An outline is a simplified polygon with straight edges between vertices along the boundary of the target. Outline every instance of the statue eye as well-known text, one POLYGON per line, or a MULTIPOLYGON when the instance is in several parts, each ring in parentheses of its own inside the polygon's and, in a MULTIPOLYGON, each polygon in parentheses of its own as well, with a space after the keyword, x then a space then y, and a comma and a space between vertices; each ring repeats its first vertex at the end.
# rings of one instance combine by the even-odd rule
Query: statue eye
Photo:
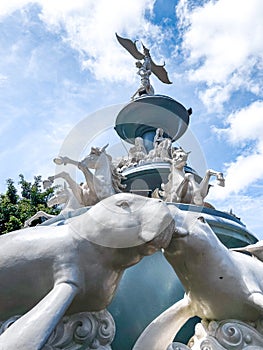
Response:
POLYGON ((203 223, 206 223, 206 221, 204 217, 202 216, 198 217, 197 219, 203 223))
POLYGON ((129 203, 126 201, 121 201, 117 203, 116 204, 116 205, 124 209, 130 208, 129 207, 129 203))

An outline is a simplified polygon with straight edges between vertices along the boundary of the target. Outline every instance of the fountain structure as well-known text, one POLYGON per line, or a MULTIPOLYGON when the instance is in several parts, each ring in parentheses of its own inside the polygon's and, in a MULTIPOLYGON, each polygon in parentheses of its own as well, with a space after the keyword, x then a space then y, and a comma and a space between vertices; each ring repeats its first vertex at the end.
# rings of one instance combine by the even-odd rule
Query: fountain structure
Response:
MULTIPOLYGON (((151 197, 158 192, 160 197, 166 199, 161 195, 162 189, 169 181, 176 155, 176 149, 180 149, 180 139, 188 129, 192 112, 192 108, 187 108, 169 96, 154 95, 143 93, 127 104, 116 116, 115 129, 120 138, 133 145, 127 159, 121 165, 122 174, 127 178, 123 182, 126 186, 125 191, 151 197)), ((156 253, 155 255, 146 259, 139 264, 126 271, 110 310, 114 317, 121 336, 115 338, 113 345, 118 349, 129 349, 134 341, 134 335, 139 333, 149 323, 149 319, 158 314, 161 309, 165 310, 170 303, 183 297, 183 288, 176 275, 172 274, 169 266, 161 253, 156 253), (125 296, 129 295, 129 303, 125 303, 125 296)), ((222 212, 203 200, 196 205, 193 201, 193 196, 183 198, 179 197, 174 205, 183 211, 192 212, 198 212, 203 216, 222 243, 229 248, 233 248, 255 243, 257 239, 250 233, 240 219, 231 213, 222 212)), ((202 177, 192 168, 187 163, 187 156, 184 151, 179 160, 183 163, 182 167, 187 177, 191 177, 199 185, 202 181, 202 177)), ((198 318, 192 318, 176 337, 176 341, 186 343, 198 318)), ((117 36, 121 44, 136 58, 145 58, 134 54, 134 46, 126 40, 125 42, 117 36)), ((220 186, 224 185, 222 174, 215 172, 220 186)), ((195 150, 187 150, 192 152, 193 158, 195 150)), ((169 78, 162 82, 169 83, 169 78)), ((203 198, 207 195, 208 189, 203 198)))
MULTIPOLYGON (((195 149, 185 150, 180 147, 180 139, 188 129, 192 112, 192 108, 186 108, 172 97, 155 94, 149 78, 152 73, 164 83, 171 84, 165 68, 154 63, 147 48, 143 45, 143 54, 138 50, 135 43, 117 35, 117 40, 137 61, 136 66, 142 83, 132 97, 131 101, 126 104, 116 113, 114 128, 120 139, 131 145, 127 156, 114 163, 111 156, 106 152, 106 148, 93 147, 88 155, 80 161, 70 158, 63 154, 54 160, 61 170, 44 183, 48 187, 56 178, 61 177, 70 187, 63 190, 63 202, 67 205, 59 216, 50 218, 40 226, 46 229, 50 227, 54 230, 75 222, 74 218, 79 218, 92 210, 96 214, 96 207, 101 201, 108 200, 116 193, 133 194, 149 198, 157 198, 166 204, 172 213, 178 211, 185 214, 201 217, 224 246, 233 249, 255 244, 257 240, 248 230, 241 220, 231 213, 222 212, 205 201, 210 186, 209 182, 210 176, 215 176, 220 186, 224 186, 223 173, 209 169, 203 177, 187 164, 189 150, 194 158, 195 149), (69 163, 83 172, 86 181, 81 185, 72 179, 68 173, 61 168, 69 163), (74 202, 74 206, 69 205, 74 202)), ((243 345, 239 347, 218 343, 216 332, 224 326, 214 323, 209 326, 199 324, 193 338, 188 342, 194 332, 194 327, 201 319, 193 317, 179 330, 173 342, 166 349, 159 343, 151 348, 144 348, 136 341, 148 324, 172 305, 183 298, 184 290, 181 283, 167 257, 161 250, 154 254, 148 253, 143 255, 149 255, 137 264, 125 270, 120 281, 113 285, 117 288, 111 302, 105 305, 108 311, 89 308, 81 313, 65 316, 55 329, 42 349, 70 349, 131 350, 135 344, 135 350, 210 349, 245 349, 251 337, 256 339, 255 330, 247 333, 247 343, 243 341, 243 345), (206 349, 207 337, 211 340, 206 349)), ((18 315, 2 323, 1 333, 5 334, 7 327, 17 324, 18 315)), ((262 349, 262 335, 260 339, 255 347, 248 349, 262 349)), ((184 230, 180 231, 175 218, 175 230, 185 235, 184 230)), ((60 196, 57 197, 50 202, 58 204, 60 196)), ((230 329, 236 334, 236 325, 230 329)), ((119 248, 127 249, 125 245, 120 244, 119 248)), ((94 278, 104 278, 95 273, 94 278)), ((26 345, 20 349, 29 350, 26 345)), ((95 244, 101 243, 95 239, 95 244)))

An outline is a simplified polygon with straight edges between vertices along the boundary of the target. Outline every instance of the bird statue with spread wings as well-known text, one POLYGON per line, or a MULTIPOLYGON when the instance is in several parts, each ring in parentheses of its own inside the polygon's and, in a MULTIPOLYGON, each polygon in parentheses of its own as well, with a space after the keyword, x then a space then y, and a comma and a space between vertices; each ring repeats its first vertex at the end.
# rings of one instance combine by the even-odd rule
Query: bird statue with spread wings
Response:
POLYGON ((145 94, 148 95, 154 95, 154 91, 149 78, 151 73, 155 74, 160 81, 167 84, 172 84, 168 77, 168 73, 164 67, 165 64, 161 65, 156 65, 153 61, 150 55, 150 51, 142 43, 143 50, 143 54, 137 49, 136 42, 126 38, 121 37, 116 33, 117 40, 136 60, 137 58, 136 66, 138 70, 137 74, 141 77, 141 85, 136 91, 133 95, 131 99, 133 100, 135 97, 139 97, 145 94), (140 61, 143 60, 143 63, 140 61))

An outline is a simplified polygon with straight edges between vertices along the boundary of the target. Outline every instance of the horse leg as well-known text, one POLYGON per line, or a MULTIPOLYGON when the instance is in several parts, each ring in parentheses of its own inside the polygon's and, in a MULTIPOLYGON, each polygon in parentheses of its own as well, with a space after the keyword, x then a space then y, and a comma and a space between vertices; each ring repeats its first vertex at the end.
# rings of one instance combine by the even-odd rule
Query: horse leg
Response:
MULTIPOLYGON (((187 174, 188 182, 188 195, 190 194, 190 203, 193 204, 200 206, 203 206, 204 204, 204 199, 206 195, 203 194, 200 185, 196 182, 193 174, 187 174)), ((189 201, 189 198, 187 198, 188 199, 189 201)))
POLYGON ((44 218, 49 219, 56 216, 54 215, 48 214, 43 211, 39 211, 27 220, 25 221, 24 226, 25 227, 29 227, 33 221, 39 219, 37 218, 46 217, 44 218))
POLYGON ((208 169, 206 172, 206 176, 204 177, 208 176, 207 183, 208 183, 211 176, 215 176, 218 182, 218 185, 224 187, 225 185, 225 180, 223 176, 223 173, 221 172, 216 171, 212 169, 208 169))
POLYGON ((55 179, 59 178, 63 178, 68 184, 73 193, 80 205, 84 204, 83 203, 82 194, 82 189, 80 185, 74 181, 68 173, 64 171, 61 172, 53 176, 48 177, 49 180, 53 182, 55 179))
MULTIPOLYGON (((62 165, 62 164, 66 165, 69 164, 77 166, 83 173, 87 183, 89 183, 88 184, 90 188, 90 184, 92 184, 93 176, 92 172, 89 170, 85 164, 85 159, 79 162, 80 161, 76 161, 66 156, 62 157, 63 156, 58 156, 60 157, 55 158, 54 161, 57 165, 62 165)), ((60 173, 61 174, 65 172, 60 173)), ((67 182, 67 179, 66 180, 67 182)))
POLYGON ((225 185, 225 180, 222 172, 217 172, 216 177, 218 181, 218 185, 222 187, 226 186, 225 185))
POLYGON ((209 183, 210 177, 217 174, 218 173, 210 169, 209 169, 205 171, 207 172, 206 173, 204 177, 199 185, 200 191, 200 193, 203 199, 207 196, 209 189, 209 183))
POLYGON ((223 173, 210 169, 209 168, 206 172, 206 173, 200 184, 200 191, 203 198, 204 198, 207 196, 209 188, 209 181, 211 176, 215 176, 216 177, 218 181, 218 185, 224 187, 225 185, 225 180, 223 176, 223 173))
POLYGON ((86 183, 88 186, 90 190, 90 191, 95 192, 94 183, 94 176, 93 174, 85 164, 85 160, 83 161, 78 163, 78 167, 83 174, 85 178, 86 183))
POLYGON ((77 166, 79 165, 79 162, 72 159, 68 157, 64 156, 60 156, 58 157, 53 159, 54 163, 58 165, 63 165, 61 164, 65 165, 70 164, 77 166))

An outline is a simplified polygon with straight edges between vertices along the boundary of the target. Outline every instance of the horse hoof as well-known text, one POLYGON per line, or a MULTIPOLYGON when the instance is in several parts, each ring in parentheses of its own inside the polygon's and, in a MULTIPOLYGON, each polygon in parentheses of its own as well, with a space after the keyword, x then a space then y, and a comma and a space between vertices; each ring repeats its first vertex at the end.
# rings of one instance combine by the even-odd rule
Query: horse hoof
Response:
POLYGON ((219 186, 224 187, 225 185, 225 180, 224 179, 220 179, 218 182, 218 184, 219 186))
POLYGON ((60 165, 64 164, 63 163, 63 159, 62 161, 61 157, 57 157, 59 158, 54 158, 54 160, 53 160, 55 164, 60 165))

